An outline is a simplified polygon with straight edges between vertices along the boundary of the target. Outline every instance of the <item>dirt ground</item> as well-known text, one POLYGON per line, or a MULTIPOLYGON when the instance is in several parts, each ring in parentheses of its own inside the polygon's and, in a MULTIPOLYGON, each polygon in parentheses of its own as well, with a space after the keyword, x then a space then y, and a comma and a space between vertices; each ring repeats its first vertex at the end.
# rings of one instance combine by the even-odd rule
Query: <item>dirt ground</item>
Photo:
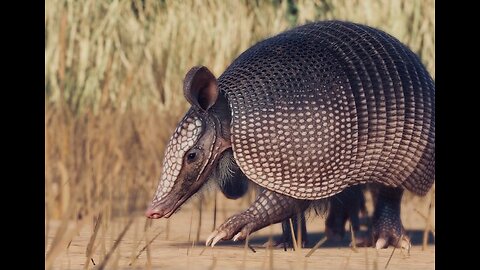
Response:
MULTIPOLYGON (((93 221, 85 225, 66 247, 61 250, 54 262, 52 269, 97 269, 104 260, 109 256, 105 269, 386 269, 435 269, 435 247, 433 234, 429 233, 428 244, 424 250, 422 246, 423 232, 427 224, 424 216, 428 215, 428 207, 431 200, 428 195, 424 198, 410 197, 404 198, 402 205, 402 217, 407 233, 413 241, 409 256, 406 251, 391 248, 379 250, 372 248, 358 248, 354 250, 348 246, 350 239, 349 235, 339 242, 327 241, 309 257, 304 257, 318 241, 324 237, 324 227, 325 217, 312 215, 308 218, 307 225, 309 243, 307 248, 295 251, 290 249, 284 252, 283 248, 268 249, 261 246, 270 238, 278 239, 281 232, 281 226, 276 224, 260 230, 251 236, 250 243, 255 252, 245 246, 243 242, 237 243, 229 241, 222 242, 213 248, 204 246, 205 240, 213 229, 213 203, 203 205, 201 223, 199 224, 198 200, 192 200, 169 219, 147 221, 140 210, 130 217, 114 218, 108 222, 103 222, 95 239, 91 259, 87 259, 86 250, 94 229, 93 221), (115 249, 108 255, 122 231, 129 222, 130 218, 132 223, 115 249), (146 243, 153 239, 150 245, 145 249, 146 243)), ((246 199, 237 201, 229 201, 219 197, 217 207, 216 226, 220 225, 227 217, 245 209, 248 203, 246 199)), ((48 225, 46 249, 48 251, 61 221, 50 221, 48 225)), ((431 217, 432 227, 434 228, 434 208, 431 217)), ((371 205, 367 205, 370 214, 372 212, 371 205)), ((72 221, 71 228, 76 225, 72 221)))

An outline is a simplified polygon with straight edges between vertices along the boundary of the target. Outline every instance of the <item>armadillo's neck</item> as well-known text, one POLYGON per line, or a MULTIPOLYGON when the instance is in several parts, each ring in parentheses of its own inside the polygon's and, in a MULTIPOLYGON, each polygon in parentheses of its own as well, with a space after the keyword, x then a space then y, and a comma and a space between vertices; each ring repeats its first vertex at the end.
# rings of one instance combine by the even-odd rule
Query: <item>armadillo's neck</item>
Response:
POLYGON ((222 154, 213 173, 213 177, 221 191, 227 198, 232 199, 236 199, 242 196, 247 192, 248 188, 248 178, 245 176, 236 163, 231 149, 229 149, 222 153, 222 154))

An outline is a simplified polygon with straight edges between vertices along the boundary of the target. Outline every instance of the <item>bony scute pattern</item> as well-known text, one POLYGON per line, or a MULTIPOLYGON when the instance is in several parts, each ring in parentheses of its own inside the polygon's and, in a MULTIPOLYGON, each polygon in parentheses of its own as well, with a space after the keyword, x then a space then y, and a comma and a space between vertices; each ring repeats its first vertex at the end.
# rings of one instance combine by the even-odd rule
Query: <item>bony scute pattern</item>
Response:
POLYGON ((187 151, 191 149, 197 141, 202 131, 202 121, 191 112, 186 114, 177 127, 167 145, 163 165, 163 169, 159 186, 155 195, 152 205, 154 205, 169 193, 174 185, 174 184, 177 179, 183 164, 183 159, 187 151))
POLYGON ((434 103, 435 87, 433 81, 415 54, 393 37, 379 30, 358 24, 335 21, 313 23, 298 27, 258 43, 238 57, 219 78, 219 88, 227 97, 232 114, 231 127, 231 137, 234 154, 239 166, 249 179, 270 190, 299 199, 319 199, 331 196, 352 185, 369 182, 374 182, 392 186, 402 186, 420 195, 425 194, 434 182, 434 103))

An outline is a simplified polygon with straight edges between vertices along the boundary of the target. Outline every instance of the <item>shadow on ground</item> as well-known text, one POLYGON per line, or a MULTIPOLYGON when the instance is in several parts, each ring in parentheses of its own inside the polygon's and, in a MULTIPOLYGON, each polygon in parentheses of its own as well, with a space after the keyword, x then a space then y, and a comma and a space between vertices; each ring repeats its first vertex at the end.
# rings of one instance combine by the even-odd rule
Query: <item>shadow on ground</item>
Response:
MULTIPOLYGON (((407 235, 410 237, 412 246, 421 246, 423 242, 423 238, 424 230, 407 230, 407 235)), ((328 240, 320 247, 327 248, 348 247, 351 241, 350 235, 344 237, 344 239, 338 241, 328 240)), ((325 232, 318 232, 314 233, 308 233, 308 242, 305 248, 311 248, 319 241, 325 237, 325 232)), ((261 247, 269 240, 269 236, 254 236, 250 241, 250 245, 255 248, 261 247)), ((222 241, 216 244, 216 246, 243 246, 245 241, 238 242, 234 242, 230 240, 228 241, 222 241)), ((433 235, 429 232, 427 244, 431 245, 435 243, 433 235)), ((184 247, 191 246, 191 243, 174 243, 173 246, 184 247)), ((274 241, 280 241, 283 235, 277 234, 272 237, 274 241)))

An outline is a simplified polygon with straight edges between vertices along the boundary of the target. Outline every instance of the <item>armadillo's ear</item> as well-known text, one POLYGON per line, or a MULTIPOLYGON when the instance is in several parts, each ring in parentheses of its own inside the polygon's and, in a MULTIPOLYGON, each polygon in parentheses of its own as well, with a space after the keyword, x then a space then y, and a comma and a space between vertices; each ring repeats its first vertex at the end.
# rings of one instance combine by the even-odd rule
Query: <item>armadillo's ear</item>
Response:
POLYGON ((185 97, 190 104, 199 108, 206 111, 215 104, 218 96, 218 87, 217 80, 213 74, 206 67, 202 66, 194 66, 186 75, 184 81, 184 93, 185 97))

